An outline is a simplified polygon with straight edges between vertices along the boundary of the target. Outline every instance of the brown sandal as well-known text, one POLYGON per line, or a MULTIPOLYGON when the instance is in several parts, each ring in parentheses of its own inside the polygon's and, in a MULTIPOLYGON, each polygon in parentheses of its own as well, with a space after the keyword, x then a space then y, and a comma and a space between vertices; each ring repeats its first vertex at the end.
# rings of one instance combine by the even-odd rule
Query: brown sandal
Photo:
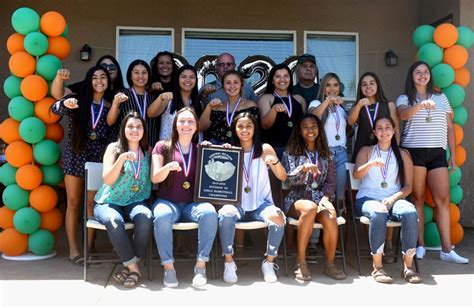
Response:
POLYGON ((393 278, 389 275, 387 274, 383 268, 375 268, 371 274, 375 281, 381 283, 391 283, 393 282, 393 278))
POLYGON ((417 272, 412 268, 409 267, 402 270, 402 276, 407 282, 415 284, 417 283, 421 283, 423 280, 420 274, 417 272))
POLYGON ((329 264, 328 266, 327 264, 323 272, 323 273, 329 277, 330 277, 336 280, 342 280, 346 278, 346 275, 342 270, 338 269, 336 265, 334 264, 329 264))
POLYGON ((297 280, 306 281, 311 281, 312 279, 311 274, 308 269, 306 261, 301 263, 298 263, 294 272, 295 273, 295 277, 297 280))

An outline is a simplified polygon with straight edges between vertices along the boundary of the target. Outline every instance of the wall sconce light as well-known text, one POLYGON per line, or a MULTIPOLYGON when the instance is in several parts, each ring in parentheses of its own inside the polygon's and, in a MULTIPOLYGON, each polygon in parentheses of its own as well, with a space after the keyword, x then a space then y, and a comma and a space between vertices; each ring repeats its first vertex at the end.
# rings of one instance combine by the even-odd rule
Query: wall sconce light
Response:
POLYGON ((388 50, 385 54, 385 62, 387 66, 396 66, 398 63, 398 57, 392 50, 388 50))
POLYGON ((85 44, 80 51, 80 57, 81 61, 89 61, 91 58, 91 54, 92 50, 90 46, 87 44, 85 44))

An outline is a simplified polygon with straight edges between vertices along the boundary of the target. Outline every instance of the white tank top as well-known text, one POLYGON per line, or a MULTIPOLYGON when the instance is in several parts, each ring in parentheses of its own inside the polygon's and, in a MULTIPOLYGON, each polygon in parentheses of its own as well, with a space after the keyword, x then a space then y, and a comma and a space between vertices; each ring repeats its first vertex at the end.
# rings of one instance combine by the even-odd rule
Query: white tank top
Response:
MULTIPOLYGON (((243 176, 242 187, 242 192, 241 205, 245 212, 252 211, 257 209, 263 204, 267 202, 273 204, 269 176, 267 167, 264 161, 259 157, 253 159, 251 167, 251 175, 248 183, 244 174, 243 176), (250 187, 251 191, 247 193, 245 190, 246 187, 250 187)), ((247 163, 250 155, 250 152, 244 154, 244 162, 247 163)))

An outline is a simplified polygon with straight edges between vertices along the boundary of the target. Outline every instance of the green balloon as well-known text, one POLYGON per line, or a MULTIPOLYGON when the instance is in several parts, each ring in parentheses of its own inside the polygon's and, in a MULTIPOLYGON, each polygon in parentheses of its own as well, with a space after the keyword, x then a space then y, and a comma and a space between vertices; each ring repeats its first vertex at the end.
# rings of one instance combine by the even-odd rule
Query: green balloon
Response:
POLYGON ((35 145, 33 151, 34 160, 42 165, 48 165, 46 166, 52 165, 56 163, 60 157, 60 149, 58 144, 51 140, 45 139, 35 145))
POLYGON ((463 198, 463 192, 462 188, 458 185, 454 185, 456 186, 450 187, 450 199, 451 203, 458 204, 460 203, 463 198))
POLYGON ((465 26, 460 26, 456 29, 458 29, 458 39, 456 43, 456 44, 461 45, 467 49, 469 49, 472 45, 474 41, 473 40, 473 33, 470 28, 469 28, 465 26))
POLYGON ((39 213, 34 209, 30 207, 25 207, 20 209, 14 214, 13 221, 14 226, 17 231, 24 234, 31 234, 35 232, 39 229, 41 222, 41 217, 39 213))
POLYGON ((40 17, 35 11, 27 7, 23 7, 16 10, 13 14, 11 18, 11 22, 13 27, 15 31, 21 34, 26 35, 34 31, 39 31, 40 27, 40 17))
POLYGON ((46 127, 44 123, 39 119, 35 117, 30 117, 21 121, 19 128, 19 133, 22 139, 26 142, 31 144, 35 144, 43 140, 46 134, 46 127))
POLYGON ((426 224, 432 222, 434 217, 434 212, 433 208, 425 204, 423 206, 424 219, 424 223, 426 224))
POLYGON ((54 246, 55 240, 53 234, 48 230, 43 229, 39 229, 28 237, 28 247, 31 252, 37 255, 46 255, 50 253, 54 246))
POLYGON ((17 77, 13 75, 11 75, 5 80, 3 85, 4 91, 7 97, 11 99, 17 96, 18 96, 22 95, 20 87, 22 79, 17 77))
POLYGON ((24 47, 27 52, 34 56, 40 56, 44 54, 47 50, 48 48, 48 42, 47 37, 43 34, 39 32, 32 32, 27 35, 26 36, 24 40, 24 47))
POLYGON ((4 186, 8 186, 16 183, 16 179, 15 179, 17 168, 12 166, 8 163, 6 163, 1 167, 0 168, 0 181, 4 186))
POLYGON ((426 246, 431 247, 439 247, 441 244, 440 237, 437 226, 435 222, 430 222, 426 224, 425 223, 424 232, 424 238, 426 246))
POLYGON ((462 177, 462 173, 460 168, 456 168, 454 172, 452 173, 450 173, 450 187, 454 187, 454 186, 458 185, 462 177))
POLYGON ((63 38, 67 38, 69 32, 69 28, 67 23, 64 31, 60 36, 65 37, 63 38))
POLYGON ((432 43, 433 41, 433 36, 435 29, 433 26, 427 25, 422 25, 418 27, 417 27, 413 34, 413 41, 416 47, 419 48, 423 45, 427 43, 432 43))
POLYGON ((8 209, 13 210, 18 210, 27 206, 29 201, 29 191, 23 189, 16 184, 12 184, 7 186, 3 192, 2 196, 2 200, 8 209))
POLYGON ((430 67, 431 68, 442 62, 443 56, 443 52, 441 48, 437 45, 433 43, 427 43, 422 46, 421 47, 418 52, 418 59, 427 63, 430 67))
POLYGON ((52 164, 54 165, 46 166, 41 166, 40 168, 42 172, 43 176, 43 178, 42 183, 47 185, 54 186, 55 186, 61 183, 64 177, 62 169, 56 164, 52 164))
POLYGON ((454 123, 464 126, 467 120, 468 116, 468 114, 466 108, 462 105, 455 108, 454 109, 454 120, 453 118, 454 123))
POLYGON ((451 106, 451 107, 455 108, 461 105, 463 102, 465 98, 465 91, 462 86, 454 83, 449 86, 445 88, 442 90, 443 92, 447 97, 451 106))
POLYGON ((41 76, 47 81, 51 81, 55 78, 58 68, 59 70, 62 66, 60 59, 53 55, 44 55, 39 58, 36 65, 36 73, 41 76))
POLYGON ((432 76, 435 87, 436 86, 440 88, 444 88, 447 87, 453 83, 455 77, 455 73, 453 69, 450 65, 444 63, 440 63, 433 67, 432 72, 432 76))
POLYGON ((11 118, 15 120, 20 122, 29 117, 35 116, 34 115, 34 105, 33 103, 22 96, 18 96, 11 99, 11 100, 8 105, 8 112, 11 118))

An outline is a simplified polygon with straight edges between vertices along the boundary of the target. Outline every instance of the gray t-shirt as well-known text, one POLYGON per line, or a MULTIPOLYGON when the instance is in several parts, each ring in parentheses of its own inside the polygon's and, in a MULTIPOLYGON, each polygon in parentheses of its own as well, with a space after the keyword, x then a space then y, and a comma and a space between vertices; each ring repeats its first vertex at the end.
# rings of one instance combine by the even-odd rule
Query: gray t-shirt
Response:
MULTIPOLYGON (((215 98, 219 98, 222 102, 228 101, 228 97, 224 90, 223 86, 219 80, 217 80, 203 86, 200 90, 199 92, 202 93, 203 89, 208 85, 210 85, 214 86, 217 90, 217 91, 213 93, 208 95, 206 99, 202 102, 204 106, 202 107, 206 106, 208 102, 215 98)), ((244 83, 244 84, 242 92, 242 98, 256 102, 257 101, 257 97, 253 89, 249 83, 245 82, 244 83)))

